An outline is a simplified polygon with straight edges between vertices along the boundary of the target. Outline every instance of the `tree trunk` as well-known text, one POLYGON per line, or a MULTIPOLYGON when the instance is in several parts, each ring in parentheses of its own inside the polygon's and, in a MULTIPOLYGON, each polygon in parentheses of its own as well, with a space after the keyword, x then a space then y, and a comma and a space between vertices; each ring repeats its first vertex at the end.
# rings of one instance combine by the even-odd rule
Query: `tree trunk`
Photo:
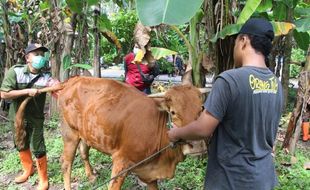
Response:
MULTIPOLYGON (((215 0, 211 1, 205 0, 204 8, 205 18, 206 37, 208 41, 220 30, 225 26, 236 22, 236 18, 231 14, 232 10, 237 10, 237 1, 233 0, 231 2, 219 0, 215 0)), ((234 42, 234 37, 229 36, 224 39, 220 39, 215 43, 209 42, 208 51, 208 57, 212 63, 214 63, 216 67, 216 75, 226 70, 234 68, 233 54, 234 42)))
POLYGON ((8 18, 8 8, 6 2, 7 1, 1 1, 1 7, 3 11, 3 18, 2 16, 3 22, 4 39, 6 46, 5 45, 6 49, 5 48, 6 55, 5 65, 4 69, 5 69, 4 73, 12 66, 14 62, 13 58, 14 52, 13 44, 11 34, 12 33, 10 24, 8 18))
MULTIPOLYGON (((288 107, 287 106, 288 93, 289 85, 289 65, 291 61, 291 57, 292 45, 293 40, 292 31, 285 37, 284 48, 284 60, 282 76, 283 76, 281 82, 282 82, 284 99, 284 108, 288 107)), ((293 17, 294 13, 294 9, 288 6, 287 9, 286 21, 289 22, 293 23, 294 22, 293 17)))
POLYGON ((231 69, 234 67, 233 53, 234 47, 234 38, 230 36, 229 36, 222 40, 220 38, 217 43, 217 53, 218 51, 217 59, 216 64, 217 62, 218 73, 220 73, 226 70, 231 69))
POLYGON ((5 51, 5 48, 6 50, 5 44, 0 41, 0 82, 1 84, 4 77, 5 65, 6 56, 5 51))
POLYGON ((95 41, 94 56, 94 62, 93 66, 94 70, 94 76, 99 78, 101 77, 100 60, 100 33, 98 27, 98 18, 100 15, 100 4, 98 8, 97 6, 95 10, 94 23, 94 37, 95 41))
POLYGON ((284 48, 283 46, 284 54, 284 61, 282 71, 282 78, 281 82, 283 87, 284 105, 284 108, 288 107, 287 106, 288 93, 289 85, 289 65, 291 60, 292 42, 292 32, 291 32, 285 37, 284 48))
POLYGON ((295 132, 293 136, 290 144, 289 145, 288 150, 291 155, 294 155, 295 153, 295 151, 296 145, 300 136, 301 130, 302 118, 302 114, 297 121, 297 127, 295 128, 295 132))
POLYGON ((69 78, 69 69, 68 69, 64 71, 64 63, 63 61, 65 56, 69 56, 71 60, 72 56, 72 50, 74 42, 74 36, 76 25, 77 19, 76 21, 77 14, 73 14, 71 20, 71 24, 65 24, 64 39, 64 48, 61 59, 62 60, 60 70, 61 75, 60 76, 60 81, 64 81, 69 78))
POLYGON ((209 72, 215 68, 217 70, 214 72, 218 73, 217 67, 215 67, 215 61, 217 58, 217 54, 218 54, 216 46, 216 44, 209 41, 215 34, 216 29, 215 28, 214 8, 213 1, 211 1, 205 0, 204 5, 204 20, 206 32, 205 39, 205 41, 208 41, 208 49, 209 51, 205 53, 204 58, 203 65, 208 72, 209 72))
MULTIPOLYGON (((52 25, 51 27, 52 33, 56 36, 53 40, 50 47, 51 51, 50 61, 51 63, 51 68, 52 76, 55 78, 60 79, 60 68, 62 61, 61 57, 62 57, 64 37, 62 33, 64 33, 61 31, 65 31, 65 26, 61 15, 60 8, 60 4, 59 0, 51 0, 51 10, 50 8, 51 14, 52 25)), ((57 103, 56 99, 52 97, 50 104, 49 111, 50 111, 50 115, 54 115, 57 111, 58 110, 57 103)))
POLYGON ((203 78, 201 75, 201 62, 202 58, 203 57, 199 56, 200 48, 198 42, 199 44, 199 13, 195 13, 197 14, 191 19, 190 24, 190 42, 193 49, 192 53, 191 53, 189 58, 191 62, 192 68, 193 85, 197 87, 202 87, 203 85, 203 78))
POLYGON ((298 140, 299 134, 297 129, 296 131, 296 127, 302 127, 299 125, 297 126, 297 121, 302 115, 303 109, 304 111, 308 101, 310 97, 309 87, 310 89, 310 66, 309 68, 310 62, 310 47, 309 47, 307 55, 307 61, 305 67, 305 71, 300 72, 299 81, 299 86, 297 94, 297 97, 294 110, 293 110, 288 126, 286 133, 286 135, 282 145, 282 148, 288 148, 292 151, 295 150, 295 147, 290 145, 293 141, 294 146, 297 143, 294 143, 298 140), (291 139, 294 132, 296 133, 295 137, 295 138, 291 139))

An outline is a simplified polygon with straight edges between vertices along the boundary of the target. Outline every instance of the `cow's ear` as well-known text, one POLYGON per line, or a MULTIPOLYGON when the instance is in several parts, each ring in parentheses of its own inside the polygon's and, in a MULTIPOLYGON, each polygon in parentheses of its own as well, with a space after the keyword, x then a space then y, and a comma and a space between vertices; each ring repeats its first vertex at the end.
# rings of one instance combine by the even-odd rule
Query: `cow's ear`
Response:
POLYGON ((155 102, 157 106, 160 111, 169 111, 169 109, 167 103, 166 98, 162 97, 163 98, 153 98, 153 99, 155 102))

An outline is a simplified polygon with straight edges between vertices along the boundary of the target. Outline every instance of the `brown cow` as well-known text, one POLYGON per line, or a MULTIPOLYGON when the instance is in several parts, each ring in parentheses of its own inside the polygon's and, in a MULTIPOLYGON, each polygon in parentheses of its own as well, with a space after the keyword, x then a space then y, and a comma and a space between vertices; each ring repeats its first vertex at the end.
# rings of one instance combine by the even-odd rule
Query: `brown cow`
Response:
MULTIPOLYGON (((168 118, 168 112, 171 114, 173 122, 179 126, 183 126, 196 119, 199 115, 202 109, 201 94, 197 88, 190 86, 177 86, 170 89, 163 98, 157 98, 153 99, 146 96, 143 93, 128 85, 114 80, 85 77, 75 77, 64 83, 64 87, 59 94, 59 105, 63 115, 62 134, 64 144, 62 168, 64 173, 64 185, 66 190, 71 189, 70 180, 72 165, 78 144, 82 142, 81 154, 84 161, 87 176, 92 179, 94 178, 88 159, 89 146, 112 156, 113 165, 112 170, 112 177, 116 175, 122 171, 156 152, 170 143, 167 134, 168 129, 166 125, 168 118)), ((184 153, 195 147, 191 146, 179 146, 174 149, 167 149, 150 161, 139 166, 131 171, 137 175, 142 181, 146 183, 149 189, 157 189, 157 179, 173 178, 177 163, 184 160, 184 153)), ((110 182, 109 189, 120 189, 127 174, 125 174, 110 182)))

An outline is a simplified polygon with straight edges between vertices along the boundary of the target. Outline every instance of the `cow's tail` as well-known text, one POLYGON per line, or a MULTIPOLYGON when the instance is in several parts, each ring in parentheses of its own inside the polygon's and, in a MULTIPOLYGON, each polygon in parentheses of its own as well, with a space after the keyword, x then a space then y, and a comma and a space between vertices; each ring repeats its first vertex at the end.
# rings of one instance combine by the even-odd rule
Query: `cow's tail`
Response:
POLYGON ((38 89, 39 93, 51 92, 61 90, 65 87, 65 82, 61 83, 59 83, 56 85, 50 87, 46 87, 41 89, 38 89))
POLYGON ((20 105, 16 113, 14 125, 15 125, 15 143, 18 149, 20 150, 24 149, 25 143, 25 138, 26 134, 24 126, 24 114, 25 108, 27 104, 31 99, 33 97, 27 97, 20 105))
MULTIPOLYGON (((20 105, 16 113, 14 124, 15 130, 15 142, 18 149, 23 149, 25 145, 25 138, 26 134, 24 126, 24 114, 27 104, 31 99, 33 97, 27 97, 20 105)), ((63 89, 65 87, 64 83, 59 83, 59 84, 49 87, 44 87, 46 88, 39 89, 39 93, 50 92, 51 92, 63 89)))

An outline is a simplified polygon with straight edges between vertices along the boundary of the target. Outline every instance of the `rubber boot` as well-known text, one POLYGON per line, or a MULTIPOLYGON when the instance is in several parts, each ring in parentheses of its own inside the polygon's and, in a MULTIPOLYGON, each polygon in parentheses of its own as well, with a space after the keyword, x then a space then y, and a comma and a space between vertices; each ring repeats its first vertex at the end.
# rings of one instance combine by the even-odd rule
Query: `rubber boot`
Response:
POLYGON ((39 178, 39 183, 37 189, 38 190, 46 190, 48 189, 48 185, 47 168, 47 159, 46 155, 36 160, 37 167, 39 178))
POLYGON ((303 139, 302 137, 303 141, 308 141, 309 139, 309 122, 303 122, 302 125, 303 135, 303 139))
POLYGON ((28 150, 21 151, 20 150, 19 155, 23 170, 23 174, 15 178, 15 183, 22 183, 26 181, 27 181, 29 176, 33 175, 34 171, 32 156, 30 150, 31 149, 26 149, 28 150))

